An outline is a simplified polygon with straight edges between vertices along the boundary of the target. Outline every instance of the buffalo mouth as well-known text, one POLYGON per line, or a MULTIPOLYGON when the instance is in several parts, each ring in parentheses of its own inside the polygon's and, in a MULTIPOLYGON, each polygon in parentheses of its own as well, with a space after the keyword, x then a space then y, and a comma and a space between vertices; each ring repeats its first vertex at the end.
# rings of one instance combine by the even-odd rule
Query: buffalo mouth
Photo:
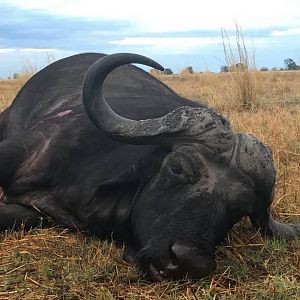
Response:
POLYGON ((148 248, 141 251, 137 254, 135 261, 141 272, 145 274, 147 279, 156 282, 160 282, 166 280, 178 280, 186 278, 193 279, 200 279, 210 274, 216 267, 214 255, 204 253, 201 249, 177 243, 172 243, 168 248, 167 252, 162 252, 148 248))
POLYGON ((163 267, 154 265, 154 262, 151 262, 150 258, 149 260, 143 259, 143 262, 138 262, 136 263, 141 272, 145 275, 145 277, 151 281, 156 282, 161 282, 165 280, 172 279, 178 279, 173 276, 170 276, 170 274, 167 274, 165 270, 163 270, 163 267))
POLYGON ((153 264, 149 264, 148 274, 147 274, 150 279, 155 282, 160 282, 166 279, 167 278, 165 272, 161 270, 159 271, 153 264))

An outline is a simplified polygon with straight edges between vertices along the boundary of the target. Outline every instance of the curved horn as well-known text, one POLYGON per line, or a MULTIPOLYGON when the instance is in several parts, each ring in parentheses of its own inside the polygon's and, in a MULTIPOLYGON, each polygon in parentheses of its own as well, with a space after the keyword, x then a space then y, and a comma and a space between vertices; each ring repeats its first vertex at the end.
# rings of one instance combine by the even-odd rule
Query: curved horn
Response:
MULTIPOLYGON (((119 53, 117 54, 107 55, 95 62, 88 70, 85 76, 83 86, 82 95, 85 108, 90 118, 97 127, 118 138, 144 135, 145 132, 141 133, 142 128, 141 121, 131 120, 118 115, 108 105, 103 94, 103 83, 110 72, 116 68, 125 64, 134 63, 138 63, 150 66, 160 70, 164 70, 163 67, 154 61, 146 57, 139 55, 127 53, 119 53)), ((147 120, 147 124, 153 120, 147 120)))
POLYGON ((115 113, 108 105, 103 94, 103 83, 110 72, 116 68, 125 64, 136 63, 147 65, 163 71, 163 67, 154 61, 146 57, 140 55, 127 53, 120 53, 105 56, 94 63, 88 70, 84 79, 82 94, 84 106, 89 116, 96 126, 113 136, 115 139, 129 143, 138 144, 166 144, 170 146, 174 144, 174 133, 176 133, 176 141, 191 140, 198 140, 209 147, 217 146, 217 151, 226 151, 231 147, 232 143, 227 141, 232 139, 232 133, 228 121, 208 108, 181 107, 159 118, 142 120, 138 121, 125 118, 115 113))

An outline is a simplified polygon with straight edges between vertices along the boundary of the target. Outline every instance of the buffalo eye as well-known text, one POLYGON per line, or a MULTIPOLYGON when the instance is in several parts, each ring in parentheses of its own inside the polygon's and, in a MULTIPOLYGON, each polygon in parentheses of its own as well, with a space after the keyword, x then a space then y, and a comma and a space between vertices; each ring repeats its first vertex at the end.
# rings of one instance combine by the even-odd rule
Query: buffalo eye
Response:
POLYGON ((188 179, 185 172, 183 168, 180 164, 176 163, 170 163, 163 169, 162 178, 161 176, 162 182, 162 186, 167 189, 172 188, 181 184, 187 183, 188 179))
POLYGON ((182 172, 182 168, 178 166, 173 165, 171 166, 170 167, 171 174, 172 173, 175 175, 181 175, 183 171, 182 172))

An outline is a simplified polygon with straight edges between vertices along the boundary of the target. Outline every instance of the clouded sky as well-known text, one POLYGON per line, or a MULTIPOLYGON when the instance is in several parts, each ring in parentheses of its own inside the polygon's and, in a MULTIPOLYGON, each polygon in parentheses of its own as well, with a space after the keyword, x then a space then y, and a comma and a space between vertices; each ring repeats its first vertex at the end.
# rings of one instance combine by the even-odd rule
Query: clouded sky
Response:
POLYGON ((0 0, 0 77, 8 76, 21 70, 23 65, 29 62, 37 68, 41 68, 48 63, 49 54, 57 59, 80 52, 102 52, 106 53, 123 52, 133 52, 143 54, 155 59, 163 65, 177 71, 186 66, 191 65, 197 70, 206 70, 219 71, 220 66, 226 64, 221 43, 221 28, 225 29, 230 38, 234 39, 236 22, 242 27, 245 40, 249 49, 255 48, 258 67, 282 67, 284 59, 290 57, 300 64, 300 0, 225 0, 202 0, 153 0, 149 1, 137 0, 53 0, 49 1, 33 0, 0 0))

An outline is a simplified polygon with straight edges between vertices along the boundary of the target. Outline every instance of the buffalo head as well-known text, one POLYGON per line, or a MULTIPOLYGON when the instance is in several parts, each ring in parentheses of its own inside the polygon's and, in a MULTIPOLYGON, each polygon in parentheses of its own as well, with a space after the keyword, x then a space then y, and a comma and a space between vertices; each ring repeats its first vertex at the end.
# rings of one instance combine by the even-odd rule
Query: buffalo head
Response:
POLYGON ((165 278, 180 278, 187 275, 193 278, 198 278, 208 275, 215 267, 215 247, 224 237, 228 231, 243 215, 250 215, 259 190, 262 197, 270 197, 274 183, 274 170, 266 148, 251 136, 233 134, 227 120, 209 108, 193 107, 181 107, 159 118, 143 120, 132 120, 116 114, 106 102, 103 91, 104 80, 113 69, 128 63, 139 63, 162 69, 157 63, 145 57, 132 54, 117 54, 104 57, 92 65, 86 75, 83 87, 83 100, 87 113, 96 126, 120 142, 134 144, 158 145, 166 152, 157 166, 151 166, 151 160, 146 165, 152 168, 151 175, 141 185, 132 203, 131 222, 132 241, 129 247, 136 263, 154 280, 165 278), (271 174, 268 183, 261 183, 265 175, 271 174), (262 148, 260 152, 255 148, 257 144, 262 148))

